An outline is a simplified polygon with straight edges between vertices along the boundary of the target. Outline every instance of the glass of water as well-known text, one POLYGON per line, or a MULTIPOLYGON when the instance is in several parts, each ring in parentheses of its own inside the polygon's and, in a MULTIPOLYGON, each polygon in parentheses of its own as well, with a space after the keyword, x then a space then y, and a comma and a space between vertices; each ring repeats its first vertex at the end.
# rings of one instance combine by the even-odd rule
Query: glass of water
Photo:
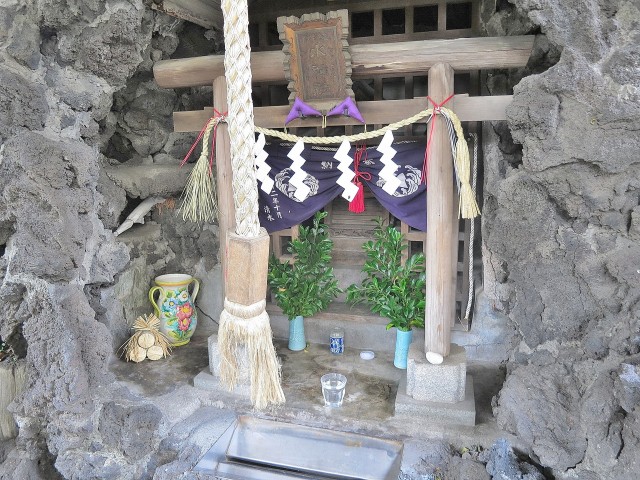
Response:
POLYGON ((346 376, 338 373, 329 373, 322 376, 321 379, 322 390, 325 406, 335 407, 339 407, 342 405, 345 393, 345 388, 347 381, 346 376))

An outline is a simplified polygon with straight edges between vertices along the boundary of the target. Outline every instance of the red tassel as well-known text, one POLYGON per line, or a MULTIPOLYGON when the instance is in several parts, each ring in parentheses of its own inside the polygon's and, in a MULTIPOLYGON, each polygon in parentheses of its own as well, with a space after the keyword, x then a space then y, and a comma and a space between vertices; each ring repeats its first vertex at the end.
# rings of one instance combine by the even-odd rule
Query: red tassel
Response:
POLYGON ((361 213, 365 211, 364 198, 364 193, 363 184, 359 181, 357 181, 356 184, 358 188, 358 192, 356 194, 354 198, 349 204, 348 208, 350 212, 357 213, 361 213))

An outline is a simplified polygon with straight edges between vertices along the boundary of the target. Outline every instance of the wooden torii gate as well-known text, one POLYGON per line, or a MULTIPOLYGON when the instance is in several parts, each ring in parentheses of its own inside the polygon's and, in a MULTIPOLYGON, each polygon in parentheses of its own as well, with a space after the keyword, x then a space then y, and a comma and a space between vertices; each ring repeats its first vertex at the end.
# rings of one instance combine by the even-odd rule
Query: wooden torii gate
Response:
MULTIPOLYGON (((525 67, 533 45, 533 36, 514 36, 509 37, 486 37, 445 40, 429 40, 379 44, 351 45, 353 79, 366 78, 376 75, 420 75, 428 71, 428 95, 438 104, 453 94, 454 71, 514 68, 525 67)), ((425 327, 425 354, 434 353, 436 358, 448 356, 450 351, 450 330, 454 320, 458 229, 450 143, 445 121, 436 121, 431 144, 427 198, 426 268, 427 272, 425 327)), ((227 111, 224 63, 222 54, 157 62, 154 66, 155 79, 159 86, 166 88, 194 87, 213 84, 213 107, 198 111, 174 112, 174 131, 179 132, 198 132, 213 114, 214 108, 221 113, 227 111)), ((220 234, 223 239, 226 232, 233 229, 234 219, 229 156, 229 139, 226 126, 220 125, 216 147, 220 216, 220 234)), ((511 96, 470 97, 466 95, 456 95, 445 105, 463 121, 505 120, 505 107, 511 102, 511 96)), ((387 124, 395 122, 430 107, 426 98, 403 100, 358 102, 358 108, 369 124, 387 124)), ((251 69, 253 82, 285 82, 284 64, 285 56, 281 51, 251 53, 251 69)), ((281 128, 290 106, 254 107, 254 125, 267 128, 281 128)), ((329 117, 327 125, 355 125, 360 123, 348 117, 329 117)), ((292 121, 290 127, 318 126, 321 120, 309 118, 292 121)), ((227 263, 225 245, 221 245, 221 255, 224 273, 227 263)))

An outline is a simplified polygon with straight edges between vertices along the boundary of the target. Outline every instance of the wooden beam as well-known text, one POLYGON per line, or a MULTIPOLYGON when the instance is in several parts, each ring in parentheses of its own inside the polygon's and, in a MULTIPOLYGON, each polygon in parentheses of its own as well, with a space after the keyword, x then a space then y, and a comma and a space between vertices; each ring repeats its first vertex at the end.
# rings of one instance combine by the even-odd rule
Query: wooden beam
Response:
MULTIPOLYGON (((218 125, 215 148, 217 184, 217 198, 219 211, 218 218, 220 246, 219 258, 221 262, 223 277, 223 293, 227 296, 228 242, 228 232, 234 232, 236 228, 234 199, 232 185, 232 172, 230 148, 230 141, 228 127, 224 122, 218 125)), ((219 112, 228 112, 226 78, 222 76, 215 79, 213 83, 214 105, 219 112)))
MULTIPOLYGON (((430 40, 376 44, 351 45, 350 49, 352 60, 352 78, 369 78, 375 75, 402 76, 409 74, 423 74, 434 65, 444 59, 457 71, 501 68, 502 69, 523 67, 527 64, 533 44, 534 36, 509 36, 507 37, 484 37, 443 40, 430 40)), ((205 56, 183 59, 161 60, 154 65, 154 76, 159 86, 166 88, 177 88, 210 85, 215 78, 224 74, 224 57, 220 55, 205 56)), ((285 82, 284 66, 285 56, 281 51, 253 52, 251 56, 252 76, 254 82, 285 82)))
MULTIPOLYGON (((448 108, 453 109, 461 121, 479 121, 502 120, 506 119, 505 109, 512 99, 511 95, 497 96, 471 97, 464 94, 457 95, 447 104, 448 108)), ((425 98, 405 100, 369 101, 358 103, 358 107, 368 124, 386 124, 395 122, 408 117, 430 106, 425 98)), ((175 132, 189 132, 200 131, 206 122, 213 114, 213 108, 208 107, 202 110, 179 112, 174 112, 173 116, 175 132)), ((264 128, 282 128, 291 106, 284 106, 262 107, 254 107, 254 117, 255 125, 264 128)), ((327 118, 327 126, 357 125, 361 123, 350 117, 340 116, 327 118)), ((321 119, 313 117, 291 121, 290 127, 312 127, 321 125, 321 119)))
POLYGON ((181 19, 186 20, 209 29, 216 29, 221 30, 223 26, 223 20, 220 2, 212 2, 205 0, 155 0, 151 4, 152 9, 156 10, 181 19))
MULTIPOLYGON (((453 168, 451 158, 451 150, 448 132, 445 122, 439 121, 434 124, 429 157, 427 199, 426 270, 427 274, 425 324, 425 353, 433 352, 446 357, 450 352, 451 335, 450 331, 455 316, 455 306, 456 270, 452 261, 459 244, 454 239, 454 223, 458 221, 454 214, 454 201, 453 168)), ((437 64, 428 73, 428 89, 434 101, 440 103, 453 93, 454 81, 454 71, 448 64, 437 64)))

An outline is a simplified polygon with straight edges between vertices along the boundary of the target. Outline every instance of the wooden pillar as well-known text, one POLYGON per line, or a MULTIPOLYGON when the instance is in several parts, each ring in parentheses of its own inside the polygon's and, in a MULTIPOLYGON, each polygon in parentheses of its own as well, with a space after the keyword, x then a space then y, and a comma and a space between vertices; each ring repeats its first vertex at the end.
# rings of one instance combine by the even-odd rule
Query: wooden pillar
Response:
MULTIPOLYGON (((425 345, 426 353, 433 352, 445 357, 449 355, 450 349, 451 328, 455 313, 455 288, 456 272, 452 260, 458 243, 453 241, 454 225, 458 218, 453 215, 454 203, 454 190, 452 157, 448 132, 445 121, 440 117, 435 120, 435 127, 431 139, 427 193, 426 298, 425 327, 425 345)), ((453 93, 454 83, 454 72, 449 64, 436 64, 428 72, 428 93, 435 103, 441 103, 453 93)))
MULTIPOLYGON (((218 219, 220 246, 220 258, 224 284, 223 289, 225 298, 227 294, 228 262, 228 232, 235 232, 235 211, 232 184, 232 171, 228 127, 226 123, 218 124, 215 151, 215 160, 217 179, 217 195, 219 211, 218 219)), ((223 113, 228 112, 226 80, 224 76, 219 76, 213 82, 213 105, 218 112, 223 113)))

